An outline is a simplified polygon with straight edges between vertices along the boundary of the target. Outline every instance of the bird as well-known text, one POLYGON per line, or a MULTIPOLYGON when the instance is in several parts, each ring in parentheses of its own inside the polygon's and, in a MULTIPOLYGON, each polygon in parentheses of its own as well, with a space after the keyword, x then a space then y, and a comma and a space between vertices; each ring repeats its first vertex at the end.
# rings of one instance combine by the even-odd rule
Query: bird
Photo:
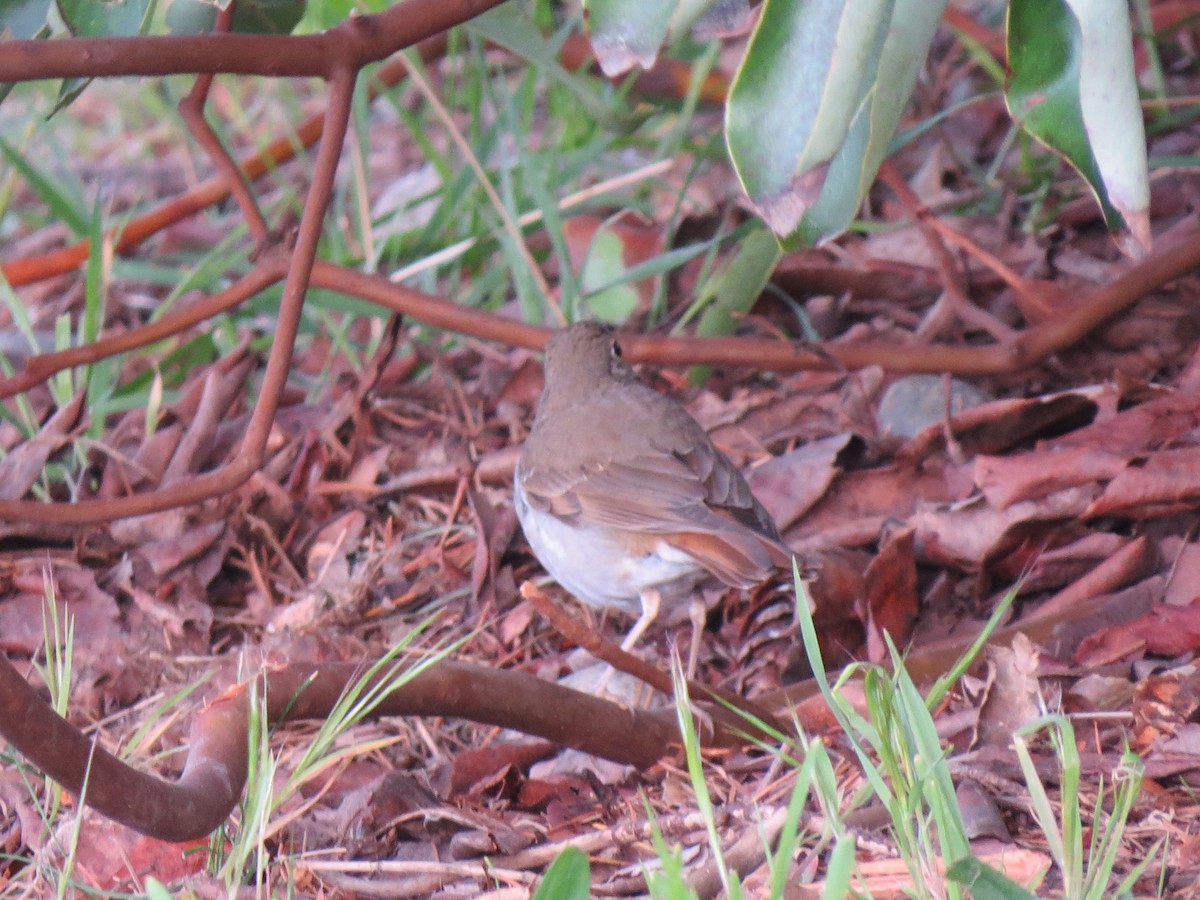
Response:
POLYGON ((592 608, 618 610, 640 616, 620 646, 628 652, 654 620, 661 605, 692 601, 693 642, 689 671, 694 665, 704 605, 696 606, 696 587, 710 577, 740 590, 754 586, 780 566, 790 571, 793 556, 768 512, 755 497, 742 474, 680 403, 644 384, 624 358, 613 327, 582 320, 551 335, 544 352, 545 388, 514 473, 514 506, 523 531, 536 558, 561 587, 592 608))

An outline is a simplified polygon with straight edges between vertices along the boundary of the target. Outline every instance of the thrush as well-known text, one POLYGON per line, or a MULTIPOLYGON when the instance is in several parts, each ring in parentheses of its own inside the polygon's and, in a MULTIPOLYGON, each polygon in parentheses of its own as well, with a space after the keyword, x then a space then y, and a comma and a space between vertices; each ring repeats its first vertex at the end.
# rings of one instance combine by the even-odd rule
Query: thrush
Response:
POLYGON ((533 425, 515 471, 515 509, 529 544, 544 568, 563 588, 593 608, 620 610, 641 615, 621 646, 628 651, 654 619, 660 603, 675 604, 693 599, 696 586, 710 576, 734 588, 751 588, 778 567, 790 567, 792 558, 769 514, 755 498, 742 474, 713 443, 701 425, 677 402, 642 383, 623 357, 612 328, 593 322, 579 322, 551 336, 545 351, 545 386, 533 425))

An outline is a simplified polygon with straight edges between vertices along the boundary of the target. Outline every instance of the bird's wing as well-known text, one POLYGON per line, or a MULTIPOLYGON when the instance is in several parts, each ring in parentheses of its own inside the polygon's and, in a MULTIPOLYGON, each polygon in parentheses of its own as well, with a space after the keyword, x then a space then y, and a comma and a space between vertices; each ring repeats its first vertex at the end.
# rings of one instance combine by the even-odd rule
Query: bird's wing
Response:
POLYGON ((568 520, 582 514, 587 521, 610 527, 629 530, 655 532, 674 529, 687 524, 697 527, 696 515, 704 512, 704 494, 702 482, 676 458, 654 454, 632 458, 619 463, 609 460, 586 468, 524 467, 518 475, 530 506, 568 520))
POLYGON ((573 471, 540 468, 521 472, 522 485, 529 505, 571 521, 578 518, 596 525, 647 534, 661 535, 664 541, 689 553, 725 583, 747 587, 764 577, 774 566, 790 564, 790 552, 781 544, 771 519, 753 497, 741 474, 715 449, 701 446, 688 453, 648 452, 573 471))

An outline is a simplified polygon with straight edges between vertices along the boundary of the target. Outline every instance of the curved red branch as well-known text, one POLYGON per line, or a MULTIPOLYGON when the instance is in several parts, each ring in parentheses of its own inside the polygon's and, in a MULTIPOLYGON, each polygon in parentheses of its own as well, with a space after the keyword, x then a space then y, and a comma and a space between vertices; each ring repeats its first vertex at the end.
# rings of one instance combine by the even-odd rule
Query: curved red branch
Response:
MULTIPOLYGON (((58 715, 31 688, 4 655, 0 653, 0 735, 52 779, 104 815, 161 840, 180 841, 202 837, 221 825, 235 806, 246 782, 249 710, 249 686, 241 684, 212 702, 193 721, 185 766, 177 781, 169 782, 126 765, 58 715)), ((447 715, 520 731, 622 763, 649 768, 678 740, 673 715, 629 710, 612 703, 523 673, 441 660, 386 696, 372 715, 447 715)), ((345 690, 364 674, 364 665, 295 663, 260 675, 254 684, 256 696, 266 696, 268 717, 274 722, 327 717, 345 690)))

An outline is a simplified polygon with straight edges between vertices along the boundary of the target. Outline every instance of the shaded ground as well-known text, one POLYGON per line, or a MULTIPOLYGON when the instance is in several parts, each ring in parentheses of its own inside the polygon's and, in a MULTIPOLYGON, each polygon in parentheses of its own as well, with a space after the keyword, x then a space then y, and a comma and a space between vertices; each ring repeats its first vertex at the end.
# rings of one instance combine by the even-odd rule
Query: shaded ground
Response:
MULTIPOLYGON (((1045 844, 1031 818, 1008 737, 1043 704, 1076 715, 1088 802, 1093 804, 1127 740, 1146 762, 1148 778, 1116 865, 1125 872, 1165 833, 1168 893, 1185 897, 1197 874, 1195 782, 1200 756, 1194 656, 1199 645, 1197 511, 1200 494, 1196 277, 1166 284, 1075 346, 1031 370, 966 382, 889 375, 881 369, 785 374, 720 368, 698 389, 680 371, 645 370, 660 389, 677 394, 750 479, 792 545, 820 554, 826 565, 813 590, 828 665, 884 657, 883 631, 918 650, 969 631, 1022 576, 1015 620, 1057 609, 1058 620, 1035 636, 1040 652, 1019 641, 968 680, 938 716, 963 782, 982 789, 963 805, 985 857, 1003 843, 1038 860, 1045 844)), ((304 344, 264 472, 230 498, 80 532, 13 525, 0 562, 0 646, 16 660, 39 653, 47 583, 76 621, 71 717, 114 745, 168 773, 199 699, 273 660, 356 660, 378 654, 423 624, 422 647, 466 638, 457 656, 557 679, 582 661, 516 592, 523 579, 539 576, 511 512, 510 472, 541 387, 536 354, 403 324, 393 345, 381 320, 362 318, 344 332, 357 345, 377 348, 357 367, 323 334, 304 344)), ((643 892, 642 865, 656 865, 642 795, 702 886, 711 882, 702 820, 677 759, 642 774, 554 753, 554 748, 453 720, 388 721, 352 731, 362 749, 316 777, 283 807, 265 846, 278 860, 271 883, 301 895, 464 895, 529 884, 566 843, 591 854, 596 894, 643 892)), ((950 216, 977 196, 955 156, 966 147, 982 159, 998 145, 1000 109, 979 103, 898 157, 895 168, 940 221, 1030 280, 1014 291, 972 253, 912 223, 909 201, 880 187, 874 201, 880 232, 844 238, 834 249, 787 254, 739 334, 798 337, 807 324, 821 341, 970 346, 1066 315, 1128 266, 1082 200, 1036 223, 1015 174, 997 210, 950 216)), ((246 425, 245 380, 256 372, 269 325, 247 318, 217 361, 192 367, 147 441, 144 409, 112 415, 88 445, 79 483, 103 497, 207 469, 227 455, 246 425)), ((756 697, 806 675, 787 591, 768 584, 748 595, 713 595, 698 677, 756 697)), ((758 750, 717 755, 708 769, 720 833, 732 846, 785 806, 795 775, 758 750)), ((168 881, 201 863, 85 815, 76 871, 89 884, 130 890, 150 873, 168 881)), ((0 847, 17 857, 56 860, 19 769, 0 767, 0 847)), ((13 450, 0 466, 0 481, 21 497, 79 428, 68 418, 45 422, 41 444, 0 423, 0 443, 13 450)), ((1194 233, 1198 183, 1188 169, 1158 172, 1152 221, 1159 243, 1194 233)), ((695 207, 673 239, 678 244, 740 217, 722 172, 687 187, 695 207)), ((41 327, 81 302, 77 277, 21 294, 41 327)), ((688 643, 687 623, 666 623, 642 641, 643 656, 664 665, 670 646, 688 643)), ((129 280, 119 285, 108 328, 128 328, 149 285, 129 280)), ((681 313, 700 275, 699 259, 669 276, 669 311, 681 313)), ((862 826, 863 865, 896 866, 886 833, 862 826)), ((833 750, 847 796, 861 779, 836 731, 817 731, 833 750)), ((273 739, 286 773, 307 741, 306 728, 290 727, 273 739)), ((212 238, 211 222, 170 230, 158 250, 212 238)), ((1199 135, 1193 122, 1172 130, 1170 153, 1194 158, 1199 135)), ((804 846, 795 860, 797 878, 820 878, 820 853, 804 846)), ((42 388, 29 396, 39 422, 56 406, 42 388)), ((18 255, 52 239, 39 231, 12 244, 18 255)), ((221 890, 200 873, 187 879, 197 893, 221 890)), ((126 359, 123 378, 147 371, 144 359, 126 359)), ((684 190, 682 163, 662 188, 684 190)), ((615 636, 628 623, 600 620, 596 626, 615 636)))

